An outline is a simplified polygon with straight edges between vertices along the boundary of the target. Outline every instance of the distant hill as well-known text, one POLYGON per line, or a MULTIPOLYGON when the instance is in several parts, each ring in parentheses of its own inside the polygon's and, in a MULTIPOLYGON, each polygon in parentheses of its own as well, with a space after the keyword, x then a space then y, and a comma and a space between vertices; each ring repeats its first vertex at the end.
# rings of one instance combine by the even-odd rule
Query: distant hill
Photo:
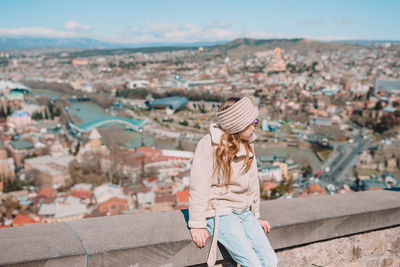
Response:
MULTIPOLYGON (((298 38, 294 39, 260 39, 240 38, 232 41, 224 42, 173 43, 165 43, 131 44, 123 44, 107 42, 85 38, 66 38, 62 39, 50 38, 12 38, 0 37, 0 50, 21 49, 20 51, 24 51, 24 49, 37 50, 41 53, 45 53, 58 54, 64 50, 69 52, 68 57, 82 57, 102 55, 116 55, 139 52, 146 53, 163 52, 185 50, 197 50, 200 46, 204 48, 204 52, 198 53, 191 59, 196 60, 209 60, 218 58, 223 59, 228 56, 232 58, 239 58, 259 52, 273 49, 279 47, 285 50, 295 50, 299 51, 318 50, 329 50, 356 49, 361 46, 387 42, 385 41, 360 40, 330 41, 318 41, 307 39, 298 38)), ((399 41, 389 41, 393 43, 399 43, 399 41)))
POLYGON ((232 58, 239 58, 251 54, 262 51, 271 50, 279 46, 281 49, 302 51, 309 50, 328 50, 349 49, 353 49, 358 47, 351 44, 347 44, 328 42, 317 41, 306 39, 296 38, 298 39, 256 39, 240 38, 224 44, 215 46, 209 48, 213 53, 231 57, 232 58))
POLYGON ((225 42, 207 42, 185 43, 154 43, 132 44, 125 44, 101 41, 93 39, 85 38, 48 38, 34 37, 18 38, 0 37, 0 50, 30 49, 43 48, 67 48, 90 49, 110 49, 133 48, 167 47, 187 47, 210 46, 217 45, 225 42))
MULTIPOLYGON (((312 50, 327 50, 350 49, 358 48, 358 46, 347 44, 317 41, 306 39, 255 39, 241 38, 228 42, 214 45, 204 46, 204 52, 199 53, 192 59, 203 60, 211 59, 217 57, 222 59, 228 56, 232 58, 239 58, 259 52, 273 49, 277 47, 287 50, 295 50, 299 51, 312 50)), ((200 45, 193 45, 191 46, 161 46, 132 48, 110 49, 96 49, 80 51, 69 53, 69 57, 83 57, 101 55, 120 55, 126 53, 133 53, 137 52, 148 53, 173 51, 186 50, 197 50, 200 45)))
POLYGON ((189 50, 196 50, 198 49, 197 45, 196 47, 186 46, 158 46, 160 47, 154 46, 156 47, 148 47, 132 48, 110 49, 95 49, 72 52, 68 53, 68 57, 73 57, 71 58, 80 57, 100 56, 115 55, 120 55, 130 53, 139 53, 137 52, 145 53, 168 52, 174 51, 189 50))
POLYGON ((238 54, 248 49, 254 52, 272 49, 277 46, 286 49, 294 49, 298 50, 311 49, 336 49, 347 48, 342 45, 358 45, 365 46, 388 42, 398 44, 400 41, 386 40, 343 40, 327 42, 309 40, 300 38, 296 39, 256 39, 242 38, 231 41, 199 42, 191 43, 159 43, 125 44, 102 41, 88 38, 55 38, 33 37, 25 37, 13 38, 0 36, 0 50, 30 49, 45 48, 65 48, 88 49, 113 49, 152 48, 150 52, 157 51, 153 48, 167 47, 180 48, 211 47, 215 48, 224 53, 228 51, 238 54))

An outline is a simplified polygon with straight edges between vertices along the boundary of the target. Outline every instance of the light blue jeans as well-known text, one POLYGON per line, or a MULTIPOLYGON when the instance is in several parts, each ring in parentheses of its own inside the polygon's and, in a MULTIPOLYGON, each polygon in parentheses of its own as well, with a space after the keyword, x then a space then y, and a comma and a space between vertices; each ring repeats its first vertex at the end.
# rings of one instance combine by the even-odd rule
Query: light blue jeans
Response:
MULTIPOLYGON (((246 211, 241 213, 232 213, 225 215, 219 216, 218 240, 227 250, 233 259, 243 267, 256 267, 260 266, 276 267, 278 260, 276 255, 261 226, 251 211, 246 211)), ((214 234, 214 217, 211 217, 207 219, 207 229, 209 233, 214 234)))

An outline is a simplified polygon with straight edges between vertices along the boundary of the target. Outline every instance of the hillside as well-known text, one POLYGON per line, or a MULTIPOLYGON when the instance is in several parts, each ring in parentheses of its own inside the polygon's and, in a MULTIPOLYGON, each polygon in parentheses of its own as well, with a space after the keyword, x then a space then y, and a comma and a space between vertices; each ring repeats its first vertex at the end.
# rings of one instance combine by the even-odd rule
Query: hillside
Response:
MULTIPOLYGON (((208 46, 204 46, 204 51, 199 53, 187 60, 209 60, 217 58, 223 59, 228 56, 234 59, 239 58, 259 52, 274 49, 276 46, 286 50, 295 50, 299 51, 314 50, 329 50, 352 49, 358 49, 360 46, 335 42, 325 42, 306 39, 255 39, 241 38, 226 43, 208 46)), ((119 55, 139 52, 144 53, 167 52, 183 50, 197 50, 200 45, 201 44, 188 46, 155 46, 136 48, 101 49, 91 49, 69 53, 69 57, 82 57, 106 55, 119 55)))
POLYGON ((221 45, 210 47, 210 53, 215 54, 219 54, 224 57, 228 56, 232 58, 240 58, 244 56, 258 52, 275 49, 275 47, 279 47, 286 50, 295 50, 299 51, 312 50, 329 50, 352 49, 358 49, 359 47, 355 45, 349 44, 316 41, 307 39, 253 39, 241 38, 221 45))

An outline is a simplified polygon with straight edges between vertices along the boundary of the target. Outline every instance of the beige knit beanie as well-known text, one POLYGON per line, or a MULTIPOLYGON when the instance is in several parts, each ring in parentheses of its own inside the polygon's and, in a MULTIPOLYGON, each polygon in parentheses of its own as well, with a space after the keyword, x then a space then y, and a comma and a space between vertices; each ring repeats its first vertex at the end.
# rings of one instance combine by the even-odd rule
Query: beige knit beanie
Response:
POLYGON ((251 100, 247 97, 243 97, 237 102, 228 108, 224 110, 217 113, 217 119, 222 129, 230 134, 237 133, 243 130, 253 122, 259 115, 259 111, 256 104, 251 100))

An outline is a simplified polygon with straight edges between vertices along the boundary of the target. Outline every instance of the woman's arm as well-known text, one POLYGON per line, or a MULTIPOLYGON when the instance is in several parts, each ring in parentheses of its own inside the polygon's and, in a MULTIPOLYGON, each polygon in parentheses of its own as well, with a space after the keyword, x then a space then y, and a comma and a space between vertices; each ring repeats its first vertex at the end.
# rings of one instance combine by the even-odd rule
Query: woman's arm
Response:
POLYGON ((211 184, 211 178, 213 170, 213 151, 211 141, 209 136, 204 136, 199 142, 196 148, 193 161, 190 177, 189 213, 189 221, 188 226, 191 228, 206 228, 206 212, 208 204, 209 191, 211 184))
POLYGON ((253 191, 253 199, 254 203, 253 208, 253 212, 259 223, 265 233, 269 233, 271 229, 271 227, 268 221, 260 219, 260 210, 259 212, 260 204, 260 182, 258 176, 258 171, 255 154, 253 160, 254 160, 253 164, 255 164, 254 168, 253 181, 253 191))
POLYGON ((258 176, 258 171, 256 159, 256 158, 255 154, 253 160, 252 164, 253 164, 251 171, 253 172, 252 179, 252 187, 253 205, 252 210, 254 214, 257 219, 260 218, 260 213, 259 209, 260 205, 260 182, 258 176))

